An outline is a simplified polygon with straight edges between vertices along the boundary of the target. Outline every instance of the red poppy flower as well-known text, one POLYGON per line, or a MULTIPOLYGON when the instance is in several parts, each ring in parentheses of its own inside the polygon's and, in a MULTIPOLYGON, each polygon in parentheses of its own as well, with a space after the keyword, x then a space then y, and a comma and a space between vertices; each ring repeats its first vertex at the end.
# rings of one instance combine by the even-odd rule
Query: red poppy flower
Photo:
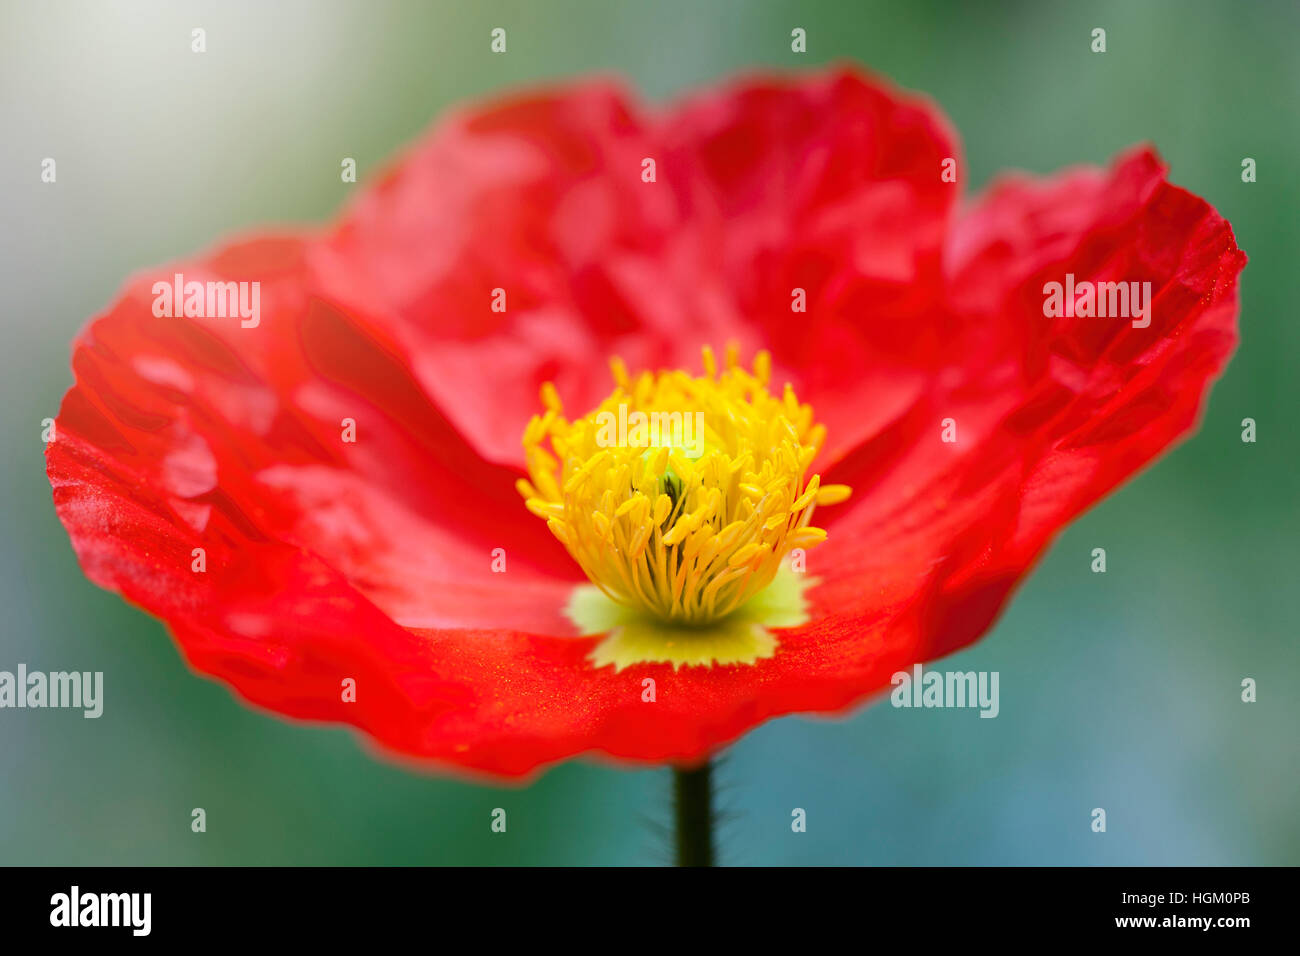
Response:
POLYGON ((254 237, 199 259, 144 273, 80 336, 48 463, 56 508, 88 577, 166 621, 190 663, 259 705, 292 717, 355 724, 391 753, 506 776, 585 752, 638 761, 696 762, 760 722, 787 712, 836 712, 888 686, 892 672, 947 654, 978 638, 1061 526, 1187 432, 1236 342, 1237 277, 1245 262, 1228 224, 1202 200, 1169 183, 1155 153, 1140 148, 1107 168, 1001 180, 969 208, 958 208, 961 157, 949 125, 931 105, 850 69, 806 78, 759 77, 700 94, 668 109, 647 108, 613 85, 591 82, 471 108, 448 118, 322 233, 254 237), (620 413, 703 413, 702 431, 645 448, 599 435, 620 413), (1114 315, 1116 290, 1135 282, 1129 314, 1114 315), (1053 308, 1051 283, 1070 284, 1053 308))

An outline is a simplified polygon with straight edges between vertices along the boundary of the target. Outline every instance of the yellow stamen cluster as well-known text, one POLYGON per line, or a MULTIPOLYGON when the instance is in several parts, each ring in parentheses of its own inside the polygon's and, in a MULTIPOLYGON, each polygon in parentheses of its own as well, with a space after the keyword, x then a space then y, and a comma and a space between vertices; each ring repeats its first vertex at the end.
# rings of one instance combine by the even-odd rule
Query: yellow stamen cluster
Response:
POLYGON ((611 599, 674 623, 693 626, 724 618, 770 584, 789 550, 811 548, 825 539, 825 530, 809 525, 816 504, 836 504, 850 496, 847 485, 821 485, 819 476, 803 477, 825 439, 825 427, 814 423, 811 406, 799 403, 788 383, 779 398, 769 393, 770 355, 760 351, 750 372, 738 366, 735 347, 729 349, 720 374, 711 348, 703 349, 704 376, 694 377, 683 371, 644 372, 633 381, 619 358, 610 361, 616 388, 597 410, 572 422, 565 420, 557 393, 549 382, 541 390, 545 412, 531 419, 522 438, 530 479, 517 482, 529 510, 544 519, 593 583, 611 599), (630 419, 684 422, 669 433, 614 427, 610 423, 630 419), (701 433, 688 432, 698 422, 701 433))

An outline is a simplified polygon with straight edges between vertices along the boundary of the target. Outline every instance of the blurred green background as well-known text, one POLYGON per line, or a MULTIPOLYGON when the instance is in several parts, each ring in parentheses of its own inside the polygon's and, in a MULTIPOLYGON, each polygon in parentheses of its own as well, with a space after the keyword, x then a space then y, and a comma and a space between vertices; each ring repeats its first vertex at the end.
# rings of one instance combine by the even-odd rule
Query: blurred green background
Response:
POLYGON ((1300 4, 1145 0, 1106 3, 664 2, 82 2, 2 0, 0 11, 0 251, 3 470, 0 474, 0 668, 104 670, 105 713, 96 721, 72 711, 0 710, 0 864, 656 863, 668 859, 668 773, 570 762, 525 789, 497 789, 407 772, 375 760, 348 730, 291 724, 246 708, 220 686, 189 673, 160 624, 85 581, 51 506, 39 428, 70 383, 69 343, 84 321, 111 300, 129 272, 207 247, 234 230, 328 219, 355 187, 339 182, 339 158, 356 157, 361 181, 455 101, 590 70, 617 71, 657 99, 742 69, 856 60, 938 100, 960 131, 974 185, 1011 166, 1044 173, 1077 162, 1103 163, 1132 142, 1154 141, 1172 167, 1171 179, 1210 200, 1230 221, 1251 261, 1242 278, 1242 346, 1213 396, 1201 432, 1067 530, 991 633, 950 666, 1001 672, 1001 715, 866 707, 842 721, 783 719, 761 727, 732 748, 723 769, 721 860, 736 864, 1300 864, 1296 594, 1298 347, 1300 4), (508 28, 509 53, 489 54, 489 30, 508 28), (1089 573, 1091 548, 1107 548, 1109 573, 1089 573), (58 159, 58 185, 39 182, 44 156, 58 159), (807 29, 808 55, 790 53, 790 30, 807 29), (1240 442, 1241 418, 1258 420, 1258 444, 1240 442), (1090 809, 1107 808, 1108 833, 1090 832, 1090 809), (207 29, 207 54, 190 53, 190 29, 207 29), (490 833, 490 811, 508 810, 508 834, 490 833), (207 809, 207 833, 190 832, 190 808, 207 809), (1259 702, 1240 703, 1240 681, 1258 680, 1259 702), (790 832, 791 807, 807 809, 807 833, 790 832), (1090 53, 1089 33, 1105 27, 1109 52, 1090 53), (1257 159, 1258 183, 1241 183, 1240 161, 1257 159))

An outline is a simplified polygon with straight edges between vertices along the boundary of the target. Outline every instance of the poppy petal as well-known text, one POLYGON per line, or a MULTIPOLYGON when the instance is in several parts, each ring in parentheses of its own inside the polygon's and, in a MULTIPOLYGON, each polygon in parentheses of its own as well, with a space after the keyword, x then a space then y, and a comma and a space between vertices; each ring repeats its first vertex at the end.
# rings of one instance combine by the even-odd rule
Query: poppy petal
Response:
POLYGON ((700 346, 735 340, 747 354, 767 346, 776 356, 775 376, 793 381, 829 427, 831 460, 850 447, 921 387, 917 371, 939 345, 928 318, 936 308, 942 239, 959 187, 941 179, 942 162, 959 156, 955 138, 937 109, 857 70, 846 68, 810 77, 754 76, 663 111, 647 107, 611 83, 586 83, 461 112, 446 120, 350 208, 330 243, 331 265, 323 274, 338 300, 387 310, 424 386, 477 450, 491 461, 520 464, 519 430, 536 409, 539 386, 551 380, 570 408, 586 412, 609 393, 606 360, 618 353, 631 369, 696 367, 700 346), (805 313, 792 313, 794 289, 803 289, 805 313))
MULTIPOLYGON (((179 264, 133 282, 120 301, 81 335, 72 357, 77 383, 65 398, 46 457, 57 508, 89 577, 170 621, 201 611, 213 620, 250 610, 230 589, 249 585, 260 568, 295 566, 281 551, 325 563, 355 599, 372 603, 396 623, 409 626, 516 626, 573 633, 560 609, 580 574, 544 526, 522 519, 514 471, 480 460, 415 384, 412 374, 378 328, 316 296, 310 245, 298 238, 257 240, 227 248, 205 261, 179 264), (156 289, 170 285, 175 274, 190 282, 258 282, 261 316, 257 325, 243 328, 240 319, 155 315, 156 289), (201 547, 203 571, 192 570, 201 547)), ((268 608, 259 627, 279 630, 268 608)))
POLYGON ((843 462, 829 478, 854 485, 854 502, 829 521, 829 541, 810 557, 810 566, 827 579, 811 596, 829 617, 817 626, 856 630, 884 608, 905 611, 916 630, 910 639, 915 660, 929 659, 968 644, 988 627, 1010 592, 1063 525, 1188 433, 1236 342, 1237 277, 1246 262, 1227 223, 1204 201, 1165 181, 1164 168, 1152 152, 1141 150, 1119 159, 1110 170, 1077 170, 1043 182, 1017 176, 995 185, 957 224, 948 246, 947 287, 954 314, 949 366, 937 369, 926 396, 843 462), (1070 273, 1079 282, 1150 281, 1149 326, 1135 318, 1045 317, 1045 285, 1070 273), (946 419, 954 425, 956 442, 942 441, 946 419))

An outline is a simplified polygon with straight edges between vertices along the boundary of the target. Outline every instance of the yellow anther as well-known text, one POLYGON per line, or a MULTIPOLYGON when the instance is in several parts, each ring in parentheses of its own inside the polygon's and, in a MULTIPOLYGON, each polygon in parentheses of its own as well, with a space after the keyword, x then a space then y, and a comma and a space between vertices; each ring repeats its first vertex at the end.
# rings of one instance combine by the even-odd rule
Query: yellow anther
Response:
POLYGON ((691 522, 689 518, 681 518, 675 524, 671 530, 663 536, 663 544, 669 547, 673 546, 680 542, 691 530, 691 522))
POLYGON ((814 501, 818 495, 820 478, 816 474, 809 482, 804 494, 800 496, 792 507, 792 510, 801 511, 814 501))
POLYGON ((626 365, 620 356, 614 355, 609 360, 609 367, 613 378, 616 384, 626 390, 630 388, 630 380, 626 365))
POLYGON ((715 357, 712 348, 706 345, 702 350, 702 361, 706 377, 710 379, 716 378, 717 370, 715 357))
POLYGON ((659 449, 652 459, 651 469, 655 477, 659 477, 663 475, 667 467, 671 450, 669 447, 665 446, 659 449))
POLYGON ((788 523, 789 515, 784 512, 767 520, 763 526, 765 531, 771 531, 788 523))
POLYGON ((572 542, 566 525, 558 519, 550 518, 547 522, 548 527, 553 533, 558 540, 568 548, 572 546, 572 542))
POLYGON ((640 557, 646 546, 654 529, 652 525, 645 524, 638 528, 631 540, 628 550, 628 555, 630 559, 634 561, 640 557))
POLYGON ((805 527, 795 532, 787 538, 787 543, 790 548, 800 547, 805 549, 819 544, 826 539, 827 533, 824 529, 812 527, 805 527))
POLYGON ((816 504, 826 506, 838 504, 848 499, 851 494, 850 486, 841 484, 821 485, 816 498, 816 504))
POLYGON ((733 568, 741 566, 749 562, 763 550, 763 545, 757 542, 753 542, 735 551, 728 560, 728 565, 733 568))
POLYGON ((563 504, 548 502, 533 497, 525 502, 529 511, 540 517, 561 519, 565 517, 563 504))
POLYGON ((667 494, 660 494, 656 500, 654 508, 654 521, 655 525, 660 526, 666 521, 672 509, 672 504, 671 500, 667 494))

